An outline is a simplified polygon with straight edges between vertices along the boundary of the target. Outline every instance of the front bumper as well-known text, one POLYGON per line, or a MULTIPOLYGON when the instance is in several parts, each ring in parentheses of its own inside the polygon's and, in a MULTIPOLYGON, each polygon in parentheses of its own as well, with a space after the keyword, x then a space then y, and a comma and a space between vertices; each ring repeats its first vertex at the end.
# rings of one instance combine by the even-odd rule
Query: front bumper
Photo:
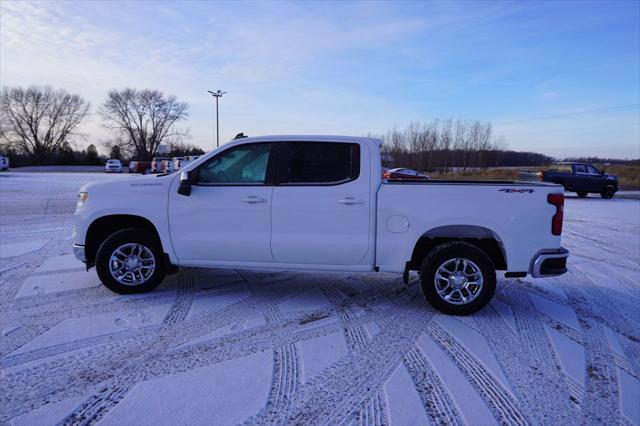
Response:
POLYGON ((85 263, 86 263, 85 247, 81 245, 75 244, 73 244, 73 251, 76 258, 81 261, 85 263))
POLYGON ((544 250, 537 253, 532 260, 529 272, 532 276, 537 278, 542 277, 549 277, 562 275, 567 272, 566 261, 569 255, 569 251, 562 247, 558 249, 544 250))

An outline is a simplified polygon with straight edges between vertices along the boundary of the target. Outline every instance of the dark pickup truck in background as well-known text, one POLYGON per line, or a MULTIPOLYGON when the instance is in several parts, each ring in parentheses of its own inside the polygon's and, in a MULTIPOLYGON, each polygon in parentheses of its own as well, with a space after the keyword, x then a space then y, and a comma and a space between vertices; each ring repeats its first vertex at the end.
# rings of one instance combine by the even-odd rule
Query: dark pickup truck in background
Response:
POLYGON ((595 193, 600 194, 603 199, 611 199, 618 190, 618 181, 616 176, 607 174, 592 165, 583 163, 560 163, 547 170, 544 170, 537 173, 539 180, 552 183, 563 185, 566 191, 576 192, 579 197, 585 197, 590 193, 595 193))

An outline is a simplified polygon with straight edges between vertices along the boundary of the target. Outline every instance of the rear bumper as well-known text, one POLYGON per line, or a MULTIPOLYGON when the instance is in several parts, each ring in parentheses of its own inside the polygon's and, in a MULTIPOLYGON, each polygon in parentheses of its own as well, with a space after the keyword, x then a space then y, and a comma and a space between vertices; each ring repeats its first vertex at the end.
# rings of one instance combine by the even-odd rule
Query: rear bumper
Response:
POLYGON ((538 278, 541 277, 548 277, 561 275, 567 272, 566 261, 569 255, 569 251, 562 247, 558 249, 542 250, 535 255, 531 262, 529 273, 534 277, 538 278))

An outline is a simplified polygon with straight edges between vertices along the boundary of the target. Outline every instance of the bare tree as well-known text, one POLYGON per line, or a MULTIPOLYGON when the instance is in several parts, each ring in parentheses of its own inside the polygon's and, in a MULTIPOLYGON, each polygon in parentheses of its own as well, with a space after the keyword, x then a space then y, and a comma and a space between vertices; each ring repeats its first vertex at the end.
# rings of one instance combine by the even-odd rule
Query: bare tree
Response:
POLYGON ((77 135, 76 130, 87 115, 89 110, 89 103, 78 95, 71 94, 63 90, 55 90, 50 87, 37 87, 33 86, 28 88, 16 87, 4 87, 0 95, 0 121, 2 129, 2 137, 5 143, 30 157, 35 163, 46 163, 66 143, 71 136, 77 135))
POLYGON ((451 147, 453 141, 452 128, 452 119, 448 119, 443 122, 439 137, 441 148, 443 152, 442 165, 442 171, 446 172, 448 171, 449 157, 449 151, 451 147))
POLYGON ((133 153, 135 157, 141 160, 148 160, 155 155, 159 145, 163 143, 177 143, 186 133, 181 131, 176 127, 178 122, 188 117, 188 103, 179 102, 175 96, 167 96, 158 90, 139 90, 127 88, 122 90, 114 90, 110 92, 100 111, 106 127, 115 131, 133 153))

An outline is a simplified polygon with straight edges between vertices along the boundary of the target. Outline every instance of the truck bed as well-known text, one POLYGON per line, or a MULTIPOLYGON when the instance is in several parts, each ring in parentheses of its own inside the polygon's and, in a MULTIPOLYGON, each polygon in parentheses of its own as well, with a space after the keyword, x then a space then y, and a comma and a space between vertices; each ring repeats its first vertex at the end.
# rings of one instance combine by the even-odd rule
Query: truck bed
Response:
POLYGON ((419 181, 389 181, 382 184, 378 190, 377 240, 376 261, 382 271, 397 271, 412 255, 413 246, 405 241, 418 241, 421 236, 430 232, 435 233, 440 227, 471 228, 478 232, 490 235, 503 247, 508 265, 508 271, 521 272, 529 270, 531 261, 541 249, 560 247, 560 237, 551 233, 552 218, 556 212, 556 207, 548 202, 548 194, 564 192, 561 186, 542 182, 451 180, 433 180, 419 181))
POLYGON ((469 180, 447 179, 412 180, 406 179, 401 180, 384 180, 382 184, 399 185, 405 184, 414 185, 418 184, 423 185, 436 185, 440 184, 447 185, 464 185, 487 186, 538 186, 543 187, 556 186, 556 184, 538 181, 520 181, 498 180, 469 180))

